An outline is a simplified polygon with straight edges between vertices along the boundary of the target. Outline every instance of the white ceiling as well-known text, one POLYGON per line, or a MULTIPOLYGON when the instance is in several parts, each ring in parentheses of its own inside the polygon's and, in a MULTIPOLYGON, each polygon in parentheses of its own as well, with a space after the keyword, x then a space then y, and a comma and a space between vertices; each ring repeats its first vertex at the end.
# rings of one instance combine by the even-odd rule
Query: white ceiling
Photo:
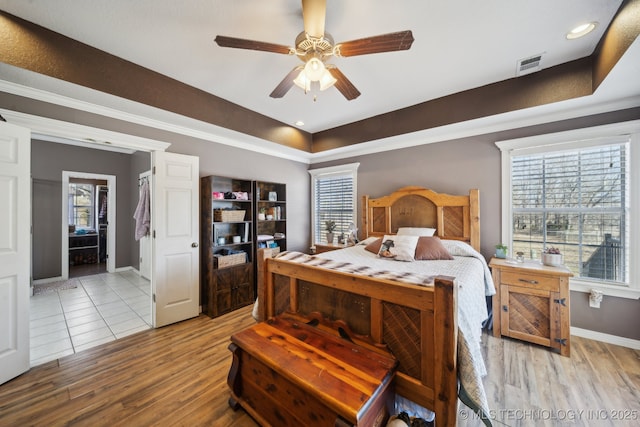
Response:
MULTIPOLYGON (((495 0, 490 1, 464 0, 452 1, 398 0, 327 0, 326 30, 338 42, 403 30, 412 30, 415 40, 410 50, 345 58, 331 59, 363 94, 355 100, 347 101, 334 87, 319 93, 316 100, 295 86, 281 99, 270 98, 269 94, 291 69, 300 63, 296 57, 271 53, 218 47, 213 41, 217 34, 292 46, 303 25, 300 0, 191 0, 183 2, 172 0, 0 0, 0 9, 145 67, 153 70, 290 125, 302 119, 304 130, 313 133, 450 94, 515 77, 517 61, 542 53, 542 69, 591 55, 622 0, 543 0, 529 1, 495 0), (595 31, 582 39, 568 41, 564 35, 575 25, 590 21, 598 21, 595 31)), ((640 96, 640 79, 603 85, 614 96, 640 96)), ((633 59, 624 57, 628 76, 640 70, 640 61, 636 39, 633 59)), ((591 102, 585 98, 580 105, 591 102)))

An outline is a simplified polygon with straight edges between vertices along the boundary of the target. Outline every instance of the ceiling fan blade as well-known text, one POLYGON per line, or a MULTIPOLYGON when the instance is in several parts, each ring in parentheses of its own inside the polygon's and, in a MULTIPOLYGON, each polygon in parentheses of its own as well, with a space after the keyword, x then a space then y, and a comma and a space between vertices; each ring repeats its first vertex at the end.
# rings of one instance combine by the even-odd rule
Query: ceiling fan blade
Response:
POLYGON ((269 97, 276 98, 282 98, 291 88, 294 84, 294 80, 300 72, 303 66, 298 66, 291 70, 287 75, 278 85, 272 92, 269 97))
POLYGON ((348 79, 337 67, 332 67, 327 69, 336 80, 337 80, 334 86, 341 92, 346 99, 350 101, 359 97, 361 93, 358 90, 348 79))
POLYGON ((275 53, 288 54, 292 54, 292 49, 287 46, 259 41, 243 39, 218 35, 215 39, 215 42, 221 47, 245 49, 269 52, 275 53))
POLYGON ((324 35, 326 12, 326 0, 302 0, 302 7, 304 27, 304 31, 310 36, 316 38, 322 38, 324 35))
POLYGON ((402 50, 408 50, 411 46, 414 40, 411 30, 397 32, 344 42, 336 44, 334 49, 337 56, 347 57, 352 56, 402 50))

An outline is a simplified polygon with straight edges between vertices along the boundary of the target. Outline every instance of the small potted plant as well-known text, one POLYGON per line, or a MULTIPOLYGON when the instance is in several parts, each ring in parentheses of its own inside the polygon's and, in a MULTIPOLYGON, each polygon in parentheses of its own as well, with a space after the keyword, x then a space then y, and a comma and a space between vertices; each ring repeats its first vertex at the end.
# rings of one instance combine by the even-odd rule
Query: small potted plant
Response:
POLYGON ((327 232, 326 236, 327 238, 327 242, 332 245, 334 237, 333 231, 334 232, 336 228, 336 222, 332 220, 328 220, 326 221, 325 222, 325 229, 327 232))
POLYGON ((506 258, 507 254, 507 249, 509 248, 505 245, 501 243, 494 246, 496 247, 496 251, 495 256, 498 258, 502 258, 502 259, 506 258))
POLYGON ((265 214, 266 216, 266 208, 264 207, 262 207, 259 209, 258 220, 264 220, 266 219, 265 214))
POLYGON ((542 254, 542 264, 549 266, 561 266, 563 261, 561 251, 557 248, 553 247, 545 248, 542 254))

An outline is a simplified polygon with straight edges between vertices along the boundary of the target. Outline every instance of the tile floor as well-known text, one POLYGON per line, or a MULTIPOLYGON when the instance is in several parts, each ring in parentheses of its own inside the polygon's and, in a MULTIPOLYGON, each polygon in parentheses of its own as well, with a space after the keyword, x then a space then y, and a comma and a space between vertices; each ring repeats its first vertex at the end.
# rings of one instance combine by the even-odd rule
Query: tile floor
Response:
POLYGON ((151 318, 150 282, 132 270, 118 273, 108 273, 79 277, 80 285, 75 289, 59 290, 30 297, 30 333, 31 367, 150 328, 151 318))

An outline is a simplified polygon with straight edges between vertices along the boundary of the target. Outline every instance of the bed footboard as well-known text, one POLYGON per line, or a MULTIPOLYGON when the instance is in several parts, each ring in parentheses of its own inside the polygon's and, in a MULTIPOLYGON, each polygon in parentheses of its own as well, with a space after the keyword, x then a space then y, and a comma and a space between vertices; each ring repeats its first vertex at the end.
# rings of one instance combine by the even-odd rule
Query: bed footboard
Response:
POLYGON ((437 426, 455 425, 457 409, 457 288, 452 277, 436 276, 433 287, 426 287, 338 272, 270 257, 271 253, 262 251, 258 259, 258 292, 260 304, 258 311, 259 321, 284 312, 291 312, 308 318, 318 311, 325 318, 335 321, 344 321, 359 340, 358 344, 383 346, 389 349, 400 363, 396 377, 396 393, 435 412, 437 426))

